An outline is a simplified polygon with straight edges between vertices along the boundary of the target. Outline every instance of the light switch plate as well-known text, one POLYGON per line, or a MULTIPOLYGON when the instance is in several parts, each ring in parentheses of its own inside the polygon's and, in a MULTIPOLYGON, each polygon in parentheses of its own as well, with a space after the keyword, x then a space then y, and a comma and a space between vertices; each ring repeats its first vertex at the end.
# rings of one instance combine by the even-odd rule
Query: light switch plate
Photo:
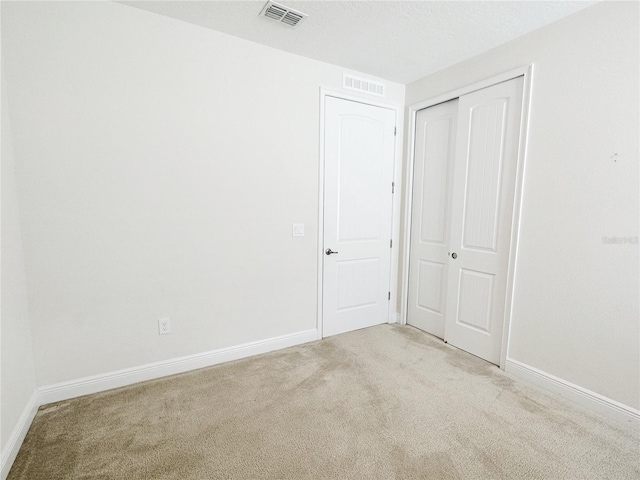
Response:
POLYGON ((300 224, 293 224, 293 226, 292 233, 293 237, 299 237, 304 236, 304 224, 298 223, 300 224))

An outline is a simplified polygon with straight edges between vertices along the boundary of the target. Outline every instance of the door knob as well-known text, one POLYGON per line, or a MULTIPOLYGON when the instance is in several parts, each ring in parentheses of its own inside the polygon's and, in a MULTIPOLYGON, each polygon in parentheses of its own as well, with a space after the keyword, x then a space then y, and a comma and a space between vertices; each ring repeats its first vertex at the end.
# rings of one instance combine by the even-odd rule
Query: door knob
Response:
POLYGON ((452 258, 455 259, 457 258, 457 253, 453 252, 451 255, 452 258))
POLYGON ((328 249, 326 249, 325 253, 327 254, 325 255, 337 254, 340 252, 336 251, 332 251, 329 247, 328 249))

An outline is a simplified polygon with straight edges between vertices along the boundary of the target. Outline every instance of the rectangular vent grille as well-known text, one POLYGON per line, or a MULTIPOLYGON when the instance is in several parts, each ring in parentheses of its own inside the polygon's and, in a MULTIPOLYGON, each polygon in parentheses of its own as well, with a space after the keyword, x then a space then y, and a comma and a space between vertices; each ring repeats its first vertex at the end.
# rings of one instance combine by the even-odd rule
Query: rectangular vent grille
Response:
POLYGON ((260 15, 295 28, 307 15, 280 4, 270 1, 268 1, 261 12, 260 15))
POLYGON ((374 95, 380 96, 384 96, 385 87, 384 84, 348 75, 344 75, 343 80, 343 88, 351 90, 354 90, 374 95))

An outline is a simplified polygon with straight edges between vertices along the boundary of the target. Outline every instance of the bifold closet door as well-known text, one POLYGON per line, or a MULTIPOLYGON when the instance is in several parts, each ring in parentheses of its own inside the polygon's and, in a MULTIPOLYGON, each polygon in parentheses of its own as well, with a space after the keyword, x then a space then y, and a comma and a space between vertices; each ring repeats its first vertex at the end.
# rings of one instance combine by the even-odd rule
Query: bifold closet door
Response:
MULTIPOLYGON (((444 340, 453 345, 495 364, 499 364, 505 315, 508 267, 510 252, 522 106, 523 78, 519 77, 460 97, 456 109, 457 121, 452 174, 447 186, 451 193, 450 209, 443 209, 449 222, 447 231, 441 237, 446 240, 446 257, 444 261, 410 262, 410 291, 415 289, 417 298, 431 299, 431 305, 440 305, 439 313, 444 317, 444 340), (437 262, 446 277, 444 285, 431 285, 424 292, 420 286, 420 269, 435 272, 437 262)), ((430 180, 422 180, 422 197, 413 197, 413 208, 419 211, 431 211, 443 200, 430 200, 428 195, 435 195, 440 187, 442 174, 430 180), (419 201, 432 202, 431 206, 420 206, 419 201), (431 194, 424 194, 425 189, 431 189, 431 194)), ((412 218, 411 256, 422 248, 413 233, 417 230, 434 231, 447 223, 434 218, 412 218)), ((416 130, 416 146, 414 172, 414 190, 416 184, 421 156, 418 151, 418 130, 416 130)), ((409 294, 408 322, 421 328, 413 313, 409 294)), ((438 330, 423 328, 428 332, 438 335, 438 330)), ((439 109, 441 104, 426 110, 439 109)))
POLYGON ((451 182, 458 102, 458 99, 417 111, 416 123, 414 173, 412 198, 410 266, 409 273, 408 323, 440 338, 444 338, 448 256, 450 223, 451 182))

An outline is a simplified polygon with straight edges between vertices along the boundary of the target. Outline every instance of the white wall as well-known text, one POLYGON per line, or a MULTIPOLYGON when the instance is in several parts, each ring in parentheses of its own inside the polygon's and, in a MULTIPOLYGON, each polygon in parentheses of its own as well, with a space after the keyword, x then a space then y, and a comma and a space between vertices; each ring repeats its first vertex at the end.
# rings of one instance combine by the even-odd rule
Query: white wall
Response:
MULTIPOLYGON (((17 161, 17 179, 26 255, 26 268, 38 382, 41 386, 316 328, 319 96, 319 86, 340 90, 343 69, 108 1, 3 4, 3 51, 17 161), (172 334, 157 335, 157 318, 167 316, 172 320, 172 334), (305 237, 292 239, 291 228, 293 222, 305 223, 305 237)), ((404 86, 387 82, 387 103, 404 105, 404 86)))
POLYGON ((0 418, 1 429, 0 438, 3 466, 10 449, 8 445, 21 428, 20 422, 21 416, 27 412, 29 402, 36 389, 31 332, 28 311, 24 264, 24 257, 21 233, 20 218, 17 201, 14 158, 10 132, 11 128, 7 110, 5 89, 3 83, 1 102, 1 186, 1 214, 0 297, 1 341, 0 348, 1 382, 0 403, 1 407, 0 418))
POLYGON ((521 222, 520 240, 509 357, 513 359, 636 409, 640 406, 639 248, 637 244, 603 244, 603 237, 637 237, 639 233, 639 48, 639 3, 604 2, 547 27, 407 86, 407 106, 526 64, 534 63, 533 94, 521 222))

